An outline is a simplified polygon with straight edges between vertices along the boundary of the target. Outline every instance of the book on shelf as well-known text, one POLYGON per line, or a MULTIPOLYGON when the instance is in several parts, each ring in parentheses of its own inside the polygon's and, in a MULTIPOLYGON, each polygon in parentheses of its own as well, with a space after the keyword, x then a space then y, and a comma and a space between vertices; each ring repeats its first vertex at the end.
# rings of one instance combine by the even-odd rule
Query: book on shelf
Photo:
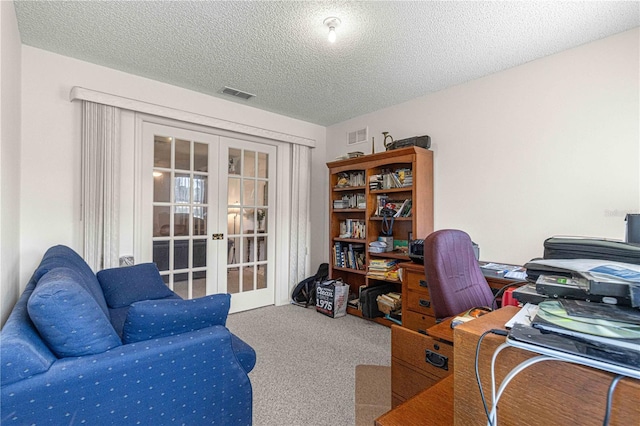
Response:
POLYGON ((375 216, 381 216, 382 209, 384 209, 386 204, 388 203, 388 196, 385 194, 381 194, 376 196, 376 209, 375 216))
POLYGON ((335 241, 333 249, 333 258, 334 266, 337 267, 359 270, 365 270, 365 244, 361 243, 344 243, 339 241, 335 241))
POLYGON ((362 239, 366 238, 366 222, 361 220, 348 219, 340 222, 340 231, 339 238, 347 238, 362 239))
POLYGON ((342 172, 337 174, 337 179, 336 188, 358 187, 365 185, 365 175, 364 171, 351 171, 349 172, 342 172))
POLYGON ((397 212, 393 216, 395 217, 406 217, 410 216, 411 211, 412 201, 411 199, 406 199, 400 203, 400 202, 398 201, 394 202, 395 204, 393 209, 397 212), (401 204, 399 206, 398 203, 399 203, 401 204))
POLYGON ((355 193, 353 194, 347 194, 343 195, 340 199, 333 200, 333 209, 366 209, 366 199, 364 193, 355 193))
POLYGON ((380 175, 381 179, 381 189, 402 188, 406 187, 410 187, 413 185, 413 181, 412 170, 409 168, 400 168, 393 170, 383 170, 380 175))

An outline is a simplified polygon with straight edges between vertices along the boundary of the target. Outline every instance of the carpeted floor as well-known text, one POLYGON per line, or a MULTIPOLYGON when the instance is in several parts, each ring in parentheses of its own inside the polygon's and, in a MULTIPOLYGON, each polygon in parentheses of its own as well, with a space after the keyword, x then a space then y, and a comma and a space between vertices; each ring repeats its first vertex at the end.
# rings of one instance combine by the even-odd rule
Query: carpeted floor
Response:
MULTIPOLYGON (((376 323, 352 316, 333 319, 318 313, 312 308, 307 309, 293 305, 277 307, 272 306, 230 315, 227 322, 228 328, 252 346, 257 351, 257 365, 250 375, 254 397, 254 426, 355 425, 355 386, 356 366, 363 364, 382 366, 390 366, 390 329, 376 323)), ((387 388, 372 390, 372 394, 389 394, 387 388)), ((385 397, 371 396, 377 402, 385 397)), ((387 386, 385 380, 382 381, 380 387, 387 386)))

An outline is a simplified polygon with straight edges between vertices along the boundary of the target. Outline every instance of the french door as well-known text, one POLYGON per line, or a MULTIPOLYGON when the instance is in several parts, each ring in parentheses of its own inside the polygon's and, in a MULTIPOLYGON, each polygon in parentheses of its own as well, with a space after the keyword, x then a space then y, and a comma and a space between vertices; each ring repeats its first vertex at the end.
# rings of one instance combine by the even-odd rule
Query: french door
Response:
POLYGON ((143 122, 141 214, 141 240, 144 246, 141 251, 143 259, 156 263, 165 283, 183 298, 195 298, 210 294, 227 292, 232 294, 232 312, 249 309, 274 303, 274 264, 275 248, 273 236, 275 196, 275 147, 263 144, 168 126, 143 122))
POLYGON ((264 301, 270 299, 273 304, 275 273, 273 258, 275 249, 275 163, 276 155, 276 147, 225 137, 220 137, 220 151, 226 161, 226 168, 220 171, 221 177, 219 215, 226 228, 227 242, 227 252, 218 251, 218 265, 226 265, 218 269, 218 281, 227 285, 219 291, 232 293, 232 311, 244 310, 264 306, 264 301))

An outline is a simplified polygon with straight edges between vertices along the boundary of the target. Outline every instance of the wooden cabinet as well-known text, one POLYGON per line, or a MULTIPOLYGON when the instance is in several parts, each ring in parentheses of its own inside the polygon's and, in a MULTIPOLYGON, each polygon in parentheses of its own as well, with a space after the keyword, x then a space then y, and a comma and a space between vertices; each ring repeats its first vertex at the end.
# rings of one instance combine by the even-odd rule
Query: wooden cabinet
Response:
MULTIPOLYGON (((329 183, 330 189, 329 204, 330 277, 334 279, 340 278, 349 285, 351 294, 358 295, 360 287, 372 285, 381 280, 368 277, 366 267, 373 258, 390 258, 409 261, 406 248, 383 253, 372 253, 368 251, 369 243, 377 240, 386 224, 379 212, 378 204, 381 199, 395 201, 398 206, 406 200, 412 201, 410 215, 393 218, 393 240, 404 245, 411 238, 424 238, 433 231, 433 152, 422 148, 410 147, 369 155, 326 163, 329 169, 329 183), (378 176, 382 176, 381 184, 378 188, 369 184, 378 176)), ((400 282, 396 281, 400 292, 400 282)), ((350 313, 358 313, 349 308, 350 313)))
POLYGON ((425 278, 423 265, 412 263, 404 263, 400 265, 403 269, 402 304, 402 325, 405 327, 423 334, 427 334, 427 329, 436 323, 435 315, 431 306, 431 300, 425 278))
MULTIPOLYGON (((427 334, 427 330, 434 325, 436 321, 431 302, 423 265, 410 262, 399 264, 403 268, 402 309, 403 326, 423 334, 427 334)), ((510 279, 491 277, 485 276, 489 285, 494 293, 502 289, 507 285, 520 285, 519 281, 510 279)), ((496 302, 499 304, 501 299, 499 297, 496 302)))

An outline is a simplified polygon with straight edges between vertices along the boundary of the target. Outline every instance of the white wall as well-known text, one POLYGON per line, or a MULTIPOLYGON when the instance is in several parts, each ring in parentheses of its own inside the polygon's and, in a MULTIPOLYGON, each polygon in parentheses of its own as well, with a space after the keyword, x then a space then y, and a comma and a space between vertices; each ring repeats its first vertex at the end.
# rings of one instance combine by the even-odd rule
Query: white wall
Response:
MULTIPOLYGON (((328 190, 326 162, 350 150, 370 151, 370 143, 346 147, 345 132, 367 126, 376 138, 378 151, 382 150, 381 131, 389 131, 396 139, 423 134, 432 135, 435 158, 435 228, 455 227, 467 230, 480 245, 482 259, 520 263, 542 254, 542 241, 555 233, 624 238, 624 212, 640 211, 639 58, 638 29, 595 42, 418 99, 325 128, 25 46, 20 49, 12 4, 0 1, 2 17, 2 140, 1 251, 2 307, 11 306, 17 297, 16 272, 19 260, 21 290, 47 247, 60 243, 81 249, 81 231, 79 219, 80 163, 80 106, 68 101, 69 90, 75 85, 317 140, 312 162, 311 268, 328 258, 328 190)), ((133 118, 125 115, 122 126, 133 134, 133 118)))
POLYGON ((19 295, 20 286, 19 273, 20 259, 19 255, 20 245, 19 226, 20 186, 21 92, 21 44, 13 2, 9 1, 1 1, 0 7, 0 198, 0 326, 4 324, 19 295))
POLYGON ((388 131, 396 139, 425 134, 431 135, 435 174, 435 229, 458 228, 467 231, 479 245, 481 259, 520 264, 543 254, 543 239, 553 235, 576 235, 624 239, 624 212, 640 212, 640 187, 639 30, 635 29, 448 89, 332 126, 327 131, 327 160, 356 149, 370 153, 370 143, 346 147, 346 132, 369 126, 370 136, 376 136, 377 151, 383 150, 381 131, 388 131))
MULTIPOLYGON (((24 283, 46 249, 55 244, 65 244, 81 251, 80 198, 80 135, 81 125, 80 102, 69 102, 69 92, 74 85, 244 124, 316 140, 316 148, 313 152, 315 166, 318 155, 323 162, 325 155, 325 127, 312 124, 150 80, 23 45, 23 71, 22 184, 20 236, 21 240, 21 279, 24 283)), ((131 152, 134 138, 134 122, 132 113, 124 113, 123 118, 123 168, 132 174, 133 154, 127 157, 126 152, 131 152)), ((125 197, 122 207, 132 212, 121 229, 133 228, 133 201, 125 197)), ((327 210, 314 199, 312 209, 327 210)), ((122 247, 122 254, 131 254, 131 247, 122 247)), ((315 255, 313 246, 311 256, 322 256, 323 248, 314 249, 321 255, 315 255)), ((315 235, 325 235, 324 229, 315 235)))

